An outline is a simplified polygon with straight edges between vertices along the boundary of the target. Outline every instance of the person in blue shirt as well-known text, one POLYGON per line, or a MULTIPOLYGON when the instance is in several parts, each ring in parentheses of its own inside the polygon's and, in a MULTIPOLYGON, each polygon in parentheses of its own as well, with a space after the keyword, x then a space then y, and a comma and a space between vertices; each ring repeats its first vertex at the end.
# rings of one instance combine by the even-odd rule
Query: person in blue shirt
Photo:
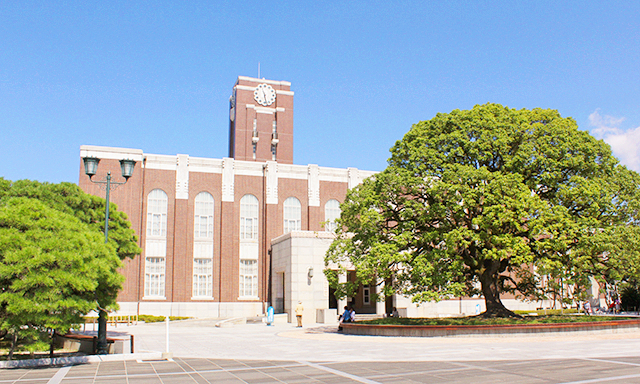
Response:
POLYGON ((344 312, 341 317, 341 322, 351 322, 351 313, 347 305, 344 308, 344 312))
POLYGON ((348 307, 346 305, 344 308, 344 313, 339 316, 339 325, 338 330, 341 331, 342 329, 342 323, 351 321, 350 311, 348 307))

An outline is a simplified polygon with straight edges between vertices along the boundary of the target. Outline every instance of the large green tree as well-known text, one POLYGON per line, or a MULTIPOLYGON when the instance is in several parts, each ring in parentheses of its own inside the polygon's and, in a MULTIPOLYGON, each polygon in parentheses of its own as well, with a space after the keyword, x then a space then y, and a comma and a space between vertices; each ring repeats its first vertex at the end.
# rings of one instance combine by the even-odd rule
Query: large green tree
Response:
MULTIPOLYGON (((93 229, 104 234, 104 228, 106 201, 102 198, 85 193, 78 185, 66 182, 58 183, 50 183, 27 180, 20 180, 12 182, 0 178, 0 201, 12 197, 26 197, 39 200, 56 209, 74 216, 84 223, 88 224, 93 229)), ((116 249, 117 254, 122 259, 133 258, 142 252, 137 244, 137 238, 125 213, 117 210, 117 205, 111 202, 109 212, 109 241, 116 249)))
POLYGON ((509 291, 531 300, 544 297, 550 284, 542 284, 541 277, 548 276, 572 284, 578 292, 587 285, 589 275, 611 277, 616 274, 622 258, 637 257, 640 241, 620 242, 620 238, 638 237, 639 175, 618 164, 606 144, 579 130, 574 120, 561 117, 554 109, 515 110, 495 104, 485 104, 466 111, 456 110, 416 124, 392 149, 387 168, 350 191, 341 207, 340 230, 326 257, 327 276, 339 295, 348 295, 354 283, 338 283, 335 266, 354 265, 358 283, 385 282, 384 295, 397 293, 410 296, 419 302, 480 293, 486 301, 486 316, 516 316, 501 303, 500 295, 509 291))
POLYGON ((49 330, 64 333, 84 315, 93 309, 116 309, 116 298, 124 278, 116 270, 122 266, 121 259, 132 257, 140 252, 135 235, 124 213, 118 211, 113 204, 110 208, 110 234, 109 243, 105 245, 103 230, 105 210, 105 200, 86 194, 78 186, 68 183, 54 184, 23 180, 12 183, 0 178, 0 328, 11 335, 14 346, 18 337, 49 330))

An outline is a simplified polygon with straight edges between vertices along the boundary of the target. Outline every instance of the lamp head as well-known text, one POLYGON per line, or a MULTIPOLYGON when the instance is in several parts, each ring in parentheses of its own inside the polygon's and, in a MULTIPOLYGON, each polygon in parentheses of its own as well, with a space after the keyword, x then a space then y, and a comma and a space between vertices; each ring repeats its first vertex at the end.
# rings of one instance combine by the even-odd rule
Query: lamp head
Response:
POLYGON ((98 164, 100 161, 100 159, 93 157, 84 157, 83 159, 85 171, 85 174, 89 176, 91 180, 91 178, 97 173, 98 164))
POLYGON ((125 179, 126 180, 132 176, 136 162, 133 160, 127 159, 123 159, 121 160, 120 160, 122 175, 125 179))

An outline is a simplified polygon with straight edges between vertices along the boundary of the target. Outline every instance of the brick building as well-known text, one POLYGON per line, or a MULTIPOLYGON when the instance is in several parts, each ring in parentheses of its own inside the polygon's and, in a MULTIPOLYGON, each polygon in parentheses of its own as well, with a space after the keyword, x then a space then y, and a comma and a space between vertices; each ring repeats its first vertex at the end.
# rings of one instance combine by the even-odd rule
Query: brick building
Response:
MULTIPOLYGON (((351 168, 339 169, 293 164, 293 95, 289 82, 239 77, 230 98, 229 157, 220 159, 198 158, 185 155, 162 155, 148 154, 139 149, 81 146, 80 156, 101 159, 96 178, 104 177, 108 171, 119 179, 119 159, 131 159, 137 162, 132 177, 111 194, 111 200, 128 215, 143 250, 142 255, 126 262, 123 270, 126 280, 118 299, 121 313, 162 314, 204 317, 253 316, 264 313, 265 303, 272 303, 281 312, 285 309, 281 275, 273 271, 271 260, 271 241, 286 233, 328 233, 348 189, 374 173, 351 168), (271 273, 279 277, 277 288, 272 290, 271 273), (273 295, 274 290, 280 294, 278 303, 273 295)), ((81 164, 79 184, 84 191, 104 197, 104 190, 89 181, 81 164)), ((327 288, 321 265, 316 265, 316 278, 325 293, 327 288)), ((329 302, 326 298, 318 306, 328 308, 329 302)), ((309 302, 308 317, 314 309, 309 302)))
MULTIPOLYGON (((103 178, 109 170, 116 179, 120 178, 119 159, 136 160, 133 176, 111 194, 111 200, 128 215, 143 250, 141 255, 125 262, 123 273, 126 279, 118 299, 121 314, 151 314, 200 317, 254 316, 263 314, 268 305, 273 305, 278 313, 291 313, 297 302, 302 301, 305 307, 304 322, 335 322, 337 310, 348 302, 335 300, 324 275, 324 255, 333 238, 333 222, 339 215, 339 204, 344 200, 347 191, 375 173, 352 168, 340 169, 293 164, 293 93, 289 82, 239 77, 233 88, 230 100, 229 136, 229 157, 218 159, 192 157, 184 154, 172 155, 148 154, 139 149, 81 146, 80 156, 100 158, 97 178, 103 178)), ((381 304, 371 300, 377 288, 373 285, 359 288, 357 295, 348 301, 360 313, 384 314, 396 305, 404 315, 419 316, 478 312, 485 303, 480 297, 414 305, 408 298, 396 296, 381 304)), ((81 160, 79 184, 84 191, 101 197, 105 193, 85 175, 81 160)), ((532 307, 509 297, 502 300, 514 310, 532 307)), ((353 271, 340 279, 354 279, 353 271)))

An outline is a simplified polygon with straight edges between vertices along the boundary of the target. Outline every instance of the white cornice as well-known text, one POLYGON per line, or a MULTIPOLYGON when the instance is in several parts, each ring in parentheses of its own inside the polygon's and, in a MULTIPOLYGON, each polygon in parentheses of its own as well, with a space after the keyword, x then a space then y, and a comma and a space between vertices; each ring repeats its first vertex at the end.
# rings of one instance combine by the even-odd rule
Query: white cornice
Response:
MULTIPOLYGON (((238 90, 254 91, 255 87, 243 85, 235 85, 234 89, 238 90)), ((294 92, 293 91, 283 90, 275 90, 275 91, 277 95, 294 96, 294 92)))
POLYGON ((262 78, 262 79, 243 76, 238 76, 238 81, 242 80, 247 81, 249 81, 259 83, 265 83, 275 85, 287 86, 291 87, 291 83, 287 81, 280 81, 270 80, 262 78))
MULTIPOLYGON (((310 178, 309 168, 313 168, 312 176, 315 186, 315 177, 318 181, 331 182, 347 182, 352 187, 366 178, 379 173, 374 171, 365 171, 354 168, 343 169, 339 168, 321 167, 314 165, 298 165, 277 163, 277 177, 283 179, 295 179, 306 180, 310 178)), ((155 169, 177 171, 178 155, 166 155, 144 154, 142 150, 134 149, 83 145, 79 148, 81 157, 92 156, 103 159, 130 159, 141 162, 144 157, 145 161, 144 166, 149 169, 155 169)), ((188 157, 188 172, 217 173, 224 173, 223 164, 226 160, 230 167, 227 171, 230 175, 256 176, 260 177, 264 175, 263 167, 267 166, 265 162, 243 161, 228 159, 223 159, 188 157)))
POLYGON ((137 162, 141 162, 143 158, 143 151, 139 149, 122 148, 114 147, 93 146, 89 145, 82 145, 80 148, 80 154, 81 158, 86 157, 95 157, 101 159, 113 159, 117 160, 128 159, 133 160, 137 162))
POLYGON ((177 171, 177 156, 162 155, 158 155, 146 154, 145 157, 145 168, 150 169, 166 170, 173 171, 177 171))

